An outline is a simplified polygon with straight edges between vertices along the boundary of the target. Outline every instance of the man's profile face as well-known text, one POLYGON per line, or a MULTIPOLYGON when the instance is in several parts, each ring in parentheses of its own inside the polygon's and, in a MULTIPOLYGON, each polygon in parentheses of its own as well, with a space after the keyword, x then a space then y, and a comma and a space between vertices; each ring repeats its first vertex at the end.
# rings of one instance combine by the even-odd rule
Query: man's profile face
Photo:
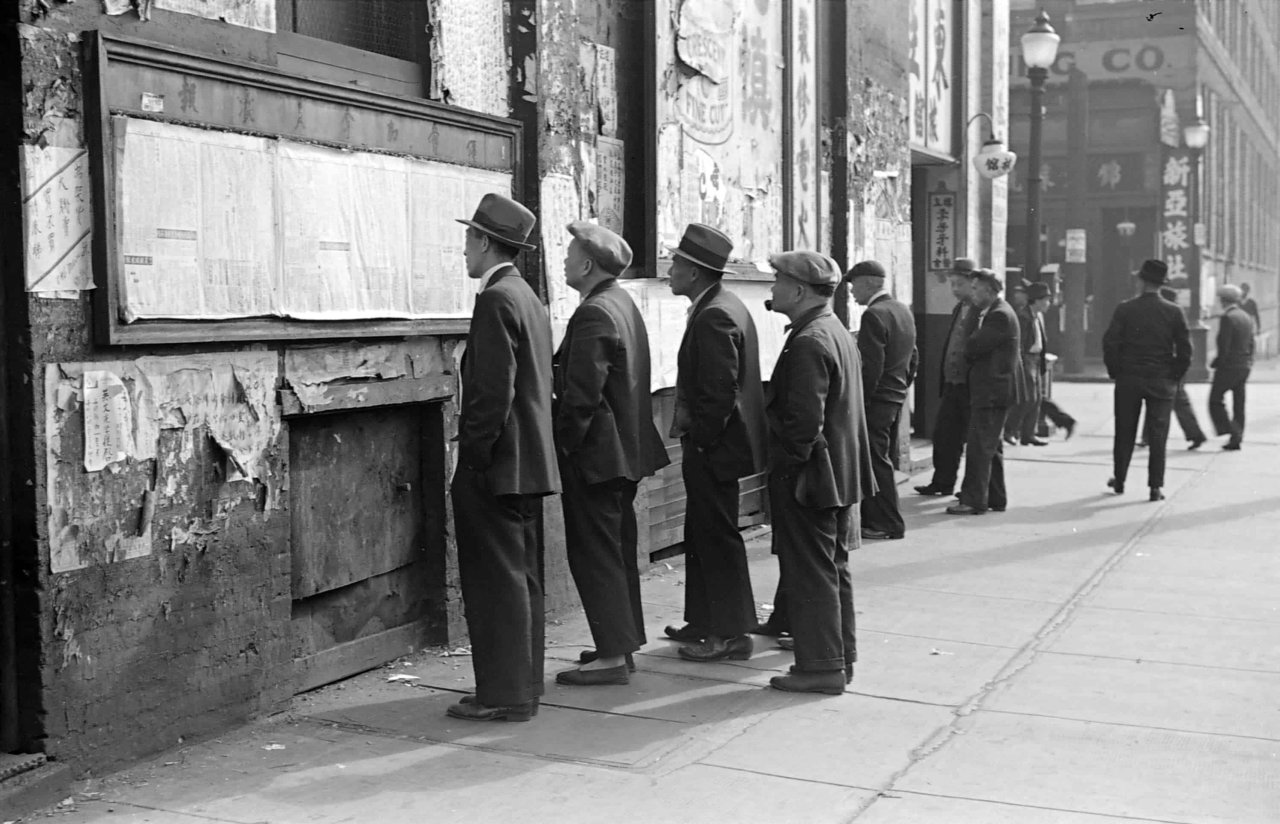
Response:
POLYGON ((969 301, 972 295, 973 285, 971 279, 965 276, 957 274, 954 274, 949 277, 949 284, 952 295, 959 301, 969 301))

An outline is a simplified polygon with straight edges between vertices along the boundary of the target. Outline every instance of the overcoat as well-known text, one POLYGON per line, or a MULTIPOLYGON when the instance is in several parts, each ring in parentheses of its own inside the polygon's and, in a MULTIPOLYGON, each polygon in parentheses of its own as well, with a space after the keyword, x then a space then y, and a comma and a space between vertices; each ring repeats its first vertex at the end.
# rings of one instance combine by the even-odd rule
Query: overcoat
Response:
POLYGON ((1016 314, 1007 302, 997 296, 966 342, 965 356, 969 366, 968 379, 971 408, 1009 407, 1025 401, 1022 373, 1019 326, 1016 314))

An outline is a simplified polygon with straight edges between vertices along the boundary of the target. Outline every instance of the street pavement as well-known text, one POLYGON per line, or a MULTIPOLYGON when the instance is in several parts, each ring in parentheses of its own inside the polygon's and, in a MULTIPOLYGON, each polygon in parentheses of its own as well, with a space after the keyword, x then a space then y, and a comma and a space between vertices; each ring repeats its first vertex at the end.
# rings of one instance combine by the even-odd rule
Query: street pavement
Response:
MULTIPOLYGON (((1073 439, 1008 450, 1009 511, 976 517, 946 516, 947 499, 921 498, 902 486, 909 531, 906 540, 868 544, 853 557, 861 651, 855 680, 844 696, 797 696, 770 690, 767 682, 793 659, 763 637, 752 660, 705 665, 682 661, 660 630, 681 620, 682 568, 659 563, 643 584, 649 635, 629 687, 557 687, 552 676, 591 643, 580 613, 549 626, 548 687, 540 715, 530 723, 472 723, 446 718, 445 708, 473 685, 469 657, 433 650, 298 698, 292 713, 172 751, 114 776, 83 782, 51 816, 66 822, 520 822, 715 822, 905 824, 1101 824, 1127 822, 1274 824, 1280 820, 1280 386, 1264 369, 1252 391, 1244 451, 1222 453, 1220 438, 1191 453, 1176 432, 1172 438, 1165 502, 1146 501, 1144 451, 1137 451, 1126 497, 1108 494, 1111 388, 1105 384, 1058 384, 1054 394, 1081 422, 1073 439)), ((750 542, 756 601, 770 601, 778 573, 762 529, 750 542)), ((1206 385, 1195 385, 1190 394, 1207 430, 1206 385)))

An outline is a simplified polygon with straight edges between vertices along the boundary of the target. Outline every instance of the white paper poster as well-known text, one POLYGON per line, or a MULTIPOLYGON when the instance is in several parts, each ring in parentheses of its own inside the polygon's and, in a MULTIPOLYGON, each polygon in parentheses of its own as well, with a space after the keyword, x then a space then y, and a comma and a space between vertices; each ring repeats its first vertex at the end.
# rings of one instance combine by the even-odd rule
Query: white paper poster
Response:
POLYGON ((86 150, 22 145, 23 172, 22 177, 26 286, 28 292, 49 293, 93 289, 90 261, 90 239, 92 223, 88 156, 86 150))
POLYGON ((601 225, 619 234, 623 233, 625 214, 624 202, 625 188, 625 146, 623 141, 602 136, 597 138, 596 149, 596 192, 595 211, 601 225))
POLYGON ((543 177, 541 184, 541 215, 543 263, 549 298, 549 307, 553 336, 553 346, 558 347, 578 302, 578 294, 568 287, 564 278, 564 261, 571 238, 565 227, 580 218, 581 206, 573 178, 563 174, 549 174, 543 177))
POLYGON ((616 52, 612 47, 596 45, 595 89, 600 119, 600 134, 610 137, 616 136, 618 123, 618 111, 616 65, 616 52))
POLYGON ((503 0, 432 0, 429 10, 434 30, 431 81, 433 98, 446 100, 449 104, 504 117, 509 115, 507 49, 503 34, 506 26, 503 0))
POLYGON ((84 420, 84 468, 91 472, 100 471, 109 465, 123 460, 133 452, 132 430, 133 418, 128 392, 118 375, 105 371, 86 371, 83 375, 82 391, 84 420))
POLYGON ((234 25, 252 28, 262 31, 273 32, 277 31, 276 16, 276 0, 149 0, 156 8, 218 20, 234 25))

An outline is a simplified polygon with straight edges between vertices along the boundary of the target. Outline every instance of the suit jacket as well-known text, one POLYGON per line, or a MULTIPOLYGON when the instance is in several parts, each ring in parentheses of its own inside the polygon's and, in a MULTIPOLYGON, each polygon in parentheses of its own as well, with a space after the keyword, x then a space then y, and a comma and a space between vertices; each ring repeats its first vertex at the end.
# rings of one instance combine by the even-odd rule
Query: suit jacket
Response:
POLYGON ((1118 305, 1103 338, 1104 361, 1109 376, 1115 380, 1131 378, 1181 381, 1191 362, 1192 350, 1187 322, 1181 308, 1154 293, 1145 293, 1118 305))
POLYGON ((796 477, 795 498, 801 505, 814 508, 842 507, 855 504, 876 492, 864 408, 862 369, 858 352, 847 330, 827 306, 795 321, 773 371, 768 390, 769 471, 783 477, 796 477))
POLYGON ((458 438, 460 463, 484 474, 492 494, 551 494, 561 489, 552 431, 552 360, 551 333, 547 310, 513 265, 497 271, 477 296, 462 364, 462 404, 458 438))
POLYGON ((1253 319, 1256 331, 1261 329, 1260 315, 1257 303, 1251 296, 1243 300, 1240 305, 1243 310, 1253 319))
POLYGON ((650 376, 650 354, 646 324, 630 295, 612 278, 603 282, 582 300, 570 319, 555 362, 554 434, 559 453, 580 469, 587 483, 595 484, 619 478, 637 481, 671 462, 653 421, 650 376))
POLYGON ((977 327, 966 342, 966 359, 969 366, 968 378, 971 406, 977 408, 1007 407, 1024 401, 1024 394, 1018 320, 1012 307, 1002 299, 996 298, 977 327))
POLYGON ((1247 369, 1252 367, 1255 343, 1254 336, 1256 332, 1253 320, 1241 306, 1228 306, 1220 318, 1216 343, 1217 353, 1210 368, 1221 369, 1233 368, 1240 369, 1247 369))
POLYGON ((914 380, 918 364, 918 355, 914 317, 906 305, 885 294, 872 301, 863 313, 857 339, 857 346, 862 364, 863 395, 867 402, 902 403, 906 401, 909 384, 914 380))
MULTIPOLYGON (((943 391, 947 382, 946 377, 946 366, 952 334, 956 326, 960 321, 961 314, 968 304, 960 300, 953 308, 947 334, 943 341, 943 347, 941 355, 939 378, 939 392, 943 391)), ((964 321, 966 328, 963 337, 966 341, 976 326, 978 312, 969 306, 970 310, 964 321)))
POLYGON ((736 479, 763 471, 766 461, 766 428, 757 336, 753 320, 740 299, 717 282, 694 306, 678 354, 676 418, 673 422, 672 433, 688 440, 691 447, 703 450, 716 477, 722 480, 736 479))

